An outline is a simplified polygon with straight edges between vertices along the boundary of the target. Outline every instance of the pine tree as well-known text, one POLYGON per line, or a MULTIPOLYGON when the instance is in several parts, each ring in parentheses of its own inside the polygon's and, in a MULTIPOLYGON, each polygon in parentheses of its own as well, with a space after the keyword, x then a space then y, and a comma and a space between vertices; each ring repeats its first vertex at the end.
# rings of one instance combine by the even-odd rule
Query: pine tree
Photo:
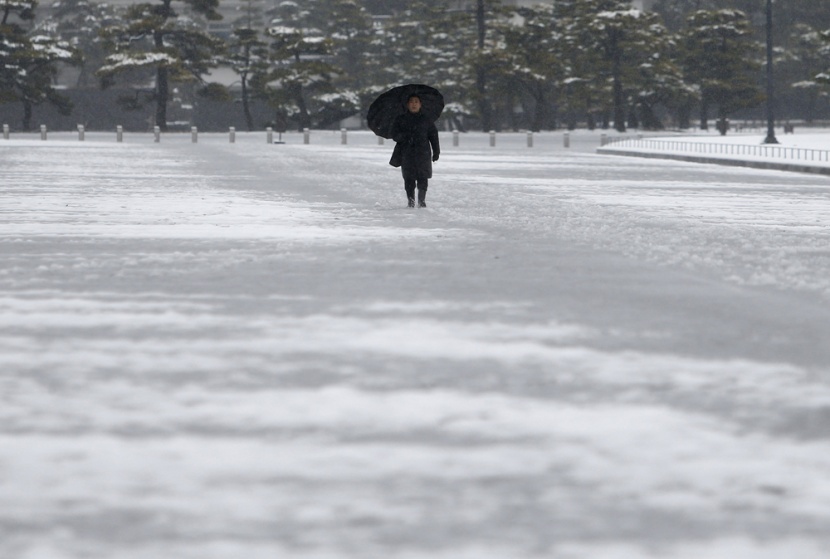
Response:
POLYGON ((333 92, 332 79, 338 70, 331 64, 331 41, 313 22, 311 14, 317 6, 312 1, 305 9, 293 2, 284 2, 268 14, 273 17, 267 32, 270 38, 269 63, 267 70, 256 75, 253 82, 259 96, 265 98, 278 112, 278 127, 283 128, 289 120, 295 122, 300 130, 313 127, 312 111, 316 111, 319 97, 333 92))
POLYGON ((476 87, 476 69, 490 61, 489 71, 496 72, 495 64, 499 54, 491 49, 488 43, 483 50, 477 50, 474 17, 468 12, 449 10, 446 2, 436 2, 432 4, 419 3, 393 17, 377 35, 373 47, 374 78, 379 90, 403 83, 424 83, 434 86, 442 92, 447 103, 443 117, 453 122, 456 129, 463 129, 462 117, 476 113, 484 123, 481 111, 480 92, 476 87))
POLYGON ((625 0, 575 0, 563 3, 561 10, 568 49, 569 75, 567 80, 583 99, 595 100, 599 96, 601 108, 610 109, 615 127, 620 132, 625 131, 627 119, 632 125, 639 126, 638 110, 644 112, 650 126, 657 124, 653 116, 653 105, 662 100, 681 87, 679 70, 669 61, 670 38, 655 14, 633 9, 625 0))
MULTIPOLYGON (((203 77, 209 69, 218 66, 225 46, 221 40, 208 34, 201 25, 188 16, 179 14, 173 7, 173 0, 160 0, 159 4, 143 3, 131 5, 127 12, 127 24, 108 27, 104 32, 109 41, 108 47, 110 52, 105 65, 97 71, 105 86, 113 84, 116 76, 142 69, 151 69, 155 75, 155 122, 163 132, 167 130, 167 104, 170 99, 170 82, 204 82, 203 77)), ((177 0, 195 15, 214 21, 222 18, 216 10, 219 0, 177 0)))
POLYGON ((59 63, 79 64, 81 60, 81 53, 64 41, 58 41, 46 35, 36 28, 29 33, 23 24, 33 21, 37 4, 36 0, 4 0, 0 5, 0 102, 20 102, 23 106, 22 129, 30 130, 33 107, 45 103, 49 103, 56 107, 61 114, 71 114, 72 104, 68 98, 58 93, 53 84, 59 63))
POLYGON ((83 59, 79 65, 80 70, 75 86, 81 88, 98 84, 93 75, 103 65, 107 54, 104 42, 100 35, 101 30, 118 22, 123 14, 114 6, 104 3, 92 2, 88 0, 62 0, 53 6, 52 14, 38 27, 56 40, 65 41, 83 53, 83 59))
POLYGON ((317 98, 319 105, 318 118, 322 125, 329 125, 356 114, 368 107, 378 90, 372 72, 373 64, 372 43, 377 34, 371 16, 361 3, 354 0, 319 0, 317 10, 312 14, 314 22, 330 40, 330 64, 337 70, 332 79, 333 92, 317 98))
POLYGON ((779 51, 775 74, 780 82, 789 85, 789 92, 785 89, 779 87, 779 97, 785 98, 790 97, 791 101, 784 105, 790 107, 800 107, 803 112, 802 116, 808 123, 813 121, 823 87, 816 78, 827 66, 827 60, 830 53, 830 42, 825 44, 819 31, 806 24, 795 24, 792 29, 792 34, 787 42, 788 47, 779 51))
POLYGON ((563 51, 561 47, 563 34, 553 5, 540 4, 532 7, 520 7, 508 12, 508 17, 501 26, 508 63, 510 67, 510 81, 515 82, 520 90, 532 99, 532 106, 526 107, 527 112, 533 112, 528 124, 531 130, 536 131, 555 126, 554 105, 564 86, 564 78, 565 72, 563 51))
POLYGON ((687 30, 684 35, 684 63, 687 80, 699 87, 701 98, 701 128, 706 130, 709 111, 713 106, 717 108, 718 130, 726 135, 728 115, 739 109, 756 106, 764 99, 757 81, 760 71, 759 55, 760 47, 752 38, 752 31, 746 14, 738 10, 717 10, 713 11, 699 11, 689 17, 687 30))
MULTIPOLYGON (((819 34, 820 35, 825 44, 821 47, 821 52, 825 61, 830 53, 830 29, 819 34)), ((828 69, 817 74, 815 78, 818 83, 826 85, 830 85, 830 67, 828 69)))
POLYGON ((255 127, 250 107, 252 95, 251 81, 256 74, 267 72, 268 60, 267 44, 261 38, 258 30, 262 28, 264 15, 258 4, 254 4, 254 0, 248 0, 243 14, 233 23, 234 29, 228 45, 228 55, 224 62, 229 65, 240 78, 241 94, 241 101, 248 131, 252 131, 255 127))

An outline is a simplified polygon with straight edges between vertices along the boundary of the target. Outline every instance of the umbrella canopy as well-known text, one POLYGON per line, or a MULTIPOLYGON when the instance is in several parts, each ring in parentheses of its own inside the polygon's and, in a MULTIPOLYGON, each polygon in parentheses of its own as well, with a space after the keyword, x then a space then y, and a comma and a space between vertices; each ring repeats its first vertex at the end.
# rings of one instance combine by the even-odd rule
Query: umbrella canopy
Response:
POLYGON ((444 100, 442 94, 433 87, 421 84, 408 84, 393 88, 379 95, 371 105, 367 114, 367 122, 370 129, 377 135, 387 139, 391 139, 391 129, 396 117, 407 112, 406 104, 410 96, 417 95, 422 103, 421 112, 434 122, 438 119, 444 109, 444 100))

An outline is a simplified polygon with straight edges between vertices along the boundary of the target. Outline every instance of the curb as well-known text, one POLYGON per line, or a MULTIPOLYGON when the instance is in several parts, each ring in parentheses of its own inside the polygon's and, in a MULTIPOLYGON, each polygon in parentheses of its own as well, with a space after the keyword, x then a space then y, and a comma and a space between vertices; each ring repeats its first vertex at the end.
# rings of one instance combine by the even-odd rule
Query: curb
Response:
POLYGON ((714 164, 730 166, 736 166, 785 171, 826 175, 830 176, 830 167, 820 167, 801 164, 743 160, 737 159, 714 158, 686 155, 679 155, 662 153, 639 152, 610 148, 597 148, 597 154, 674 160, 697 163, 714 164))

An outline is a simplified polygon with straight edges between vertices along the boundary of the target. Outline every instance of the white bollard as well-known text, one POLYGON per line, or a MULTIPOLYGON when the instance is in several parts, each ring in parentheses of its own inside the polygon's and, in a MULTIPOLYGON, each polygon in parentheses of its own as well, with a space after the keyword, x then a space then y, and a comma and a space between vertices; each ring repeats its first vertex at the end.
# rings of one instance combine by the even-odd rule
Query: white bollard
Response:
POLYGON ((266 130, 266 142, 269 144, 273 144, 273 131, 272 127, 267 127, 266 130))
POLYGON ((236 135, 235 127, 229 127, 229 143, 235 143, 235 133, 236 135))
POLYGON ((563 141, 563 145, 566 149, 570 147, 570 139, 569 132, 565 132, 564 134, 563 141))
POLYGON ((303 131, 303 140, 304 144, 309 144, 310 142, 310 131, 308 128, 304 128, 303 131))
POLYGON ((78 136, 78 140, 80 141, 84 141, 85 137, 85 132, 84 125, 79 124, 78 126, 77 124, 78 136))
POLYGON ((47 139, 47 129, 46 125, 40 125, 41 140, 46 141, 47 139))
POLYGON ((160 128, 158 125, 154 126, 154 143, 160 143, 160 136, 161 136, 160 132, 160 128))
POLYGON ((453 146, 458 148, 459 144, 459 131, 454 129, 453 134, 453 146))
POLYGON ((343 128, 341 128, 341 145, 347 145, 347 129, 343 128))
POLYGON ((191 133, 192 143, 197 143, 198 141, 198 131, 197 127, 193 126, 191 128, 191 133))
POLYGON ((6 140, 10 139, 10 132, 9 125, 7 124, 3 124, 3 136, 6 140))
POLYGON ((117 125, 116 130, 117 142, 119 143, 123 142, 123 126, 121 125, 117 125))
POLYGON ((496 143, 496 132, 492 129, 489 134, 490 134, 490 145, 491 147, 495 147, 496 143))
POLYGON ((528 130, 527 135, 527 147, 532 149, 533 145, 533 132, 528 130))

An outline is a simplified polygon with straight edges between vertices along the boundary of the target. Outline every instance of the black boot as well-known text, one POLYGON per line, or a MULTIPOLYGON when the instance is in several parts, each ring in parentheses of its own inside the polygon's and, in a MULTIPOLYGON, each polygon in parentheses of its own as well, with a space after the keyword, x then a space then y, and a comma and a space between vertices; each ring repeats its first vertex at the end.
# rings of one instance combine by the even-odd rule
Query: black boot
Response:
POLYGON ((415 190, 414 188, 412 189, 406 189, 406 191, 408 202, 408 207, 413 208, 415 207, 415 190))
POLYGON ((427 207, 425 201, 426 193, 426 189, 418 189, 418 204, 420 208, 425 208, 427 207))

